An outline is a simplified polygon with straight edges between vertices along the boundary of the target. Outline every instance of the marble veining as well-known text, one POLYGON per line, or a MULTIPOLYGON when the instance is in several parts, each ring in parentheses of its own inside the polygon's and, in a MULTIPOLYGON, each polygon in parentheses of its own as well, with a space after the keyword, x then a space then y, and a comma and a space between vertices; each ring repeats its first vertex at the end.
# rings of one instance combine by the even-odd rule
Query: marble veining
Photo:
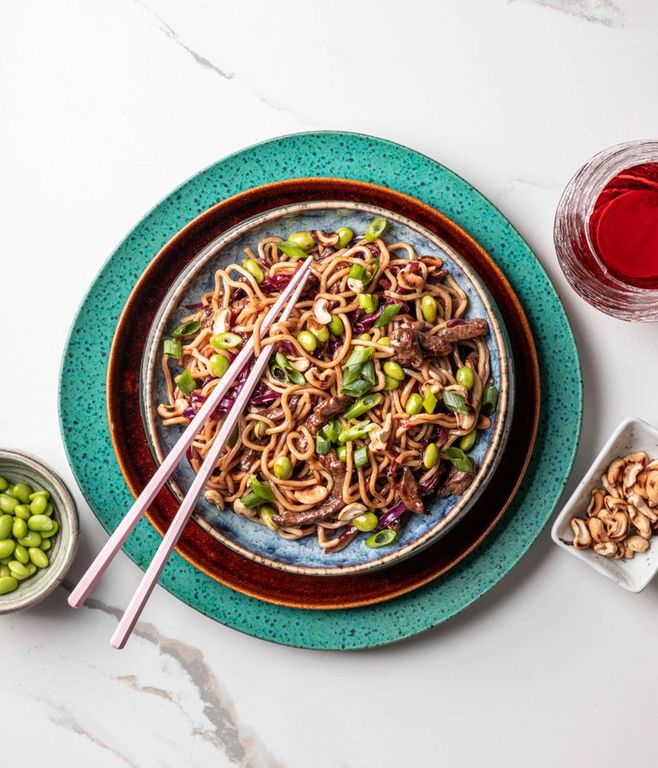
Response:
MULTIPOLYGON (((589 22, 598 23, 610 27, 624 27, 624 16, 617 3, 612 0, 523 0, 526 2, 530 2, 575 16, 589 22)), ((520 0, 509 0, 511 4, 520 0)))
MULTIPOLYGON (((202 728, 190 722, 191 734, 207 742, 225 755, 229 762, 241 768, 283 768, 283 764, 274 758, 256 736, 241 723, 230 696, 224 689, 204 657, 200 649, 176 639, 166 636, 153 623, 139 622, 133 632, 134 637, 139 638, 155 647, 160 655, 172 659, 188 677, 197 693, 208 725, 202 728)), ((117 752, 99 737, 81 724, 66 707, 53 704, 52 722, 88 739, 100 747, 112 752, 130 766, 134 765, 128 757, 117 752)), ((114 680, 138 693, 159 698, 175 706, 186 718, 187 714, 173 692, 160 687, 141 684, 137 675, 119 675, 114 680)), ((89 598, 85 604, 84 609, 97 611, 116 619, 120 618, 122 610, 96 598, 89 598)), ((69 594, 74 584, 66 579, 61 586, 69 594)))

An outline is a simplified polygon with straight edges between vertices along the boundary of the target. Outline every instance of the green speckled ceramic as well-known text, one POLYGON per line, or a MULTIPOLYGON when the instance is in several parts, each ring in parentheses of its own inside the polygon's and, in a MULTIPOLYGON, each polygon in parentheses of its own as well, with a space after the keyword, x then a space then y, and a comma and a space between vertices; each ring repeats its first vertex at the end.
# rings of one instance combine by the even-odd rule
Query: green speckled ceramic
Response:
MULTIPOLYGON (((159 583, 190 605, 222 623, 258 637, 285 644, 318 649, 362 648, 390 643, 432 627, 460 611, 497 583, 530 547, 552 513, 569 474, 578 442, 582 411, 582 389, 577 352, 564 310, 547 276, 525 242, 502 215, 470 185, 433 160, 401 146, 367 136, 330 132, 293 135, 270 141, 225 158, 181 186, 146 216, 120 245, 96 278, 78 313, 65 351, 60 388, 60 410, 62 430, 72 467, 84 494, 106 530, 114 529, 133 501, 114 458, 105 416, 105 366, 99 365, 98 350, 106 357, 118 318, 132 286, 154 255, 185 224, 219 200, 252 187, 279 179, 306 176, 329 176, 359 179, 398 189, 440 209, 472 235, 499 262, 525 306, 537 343, 543 381, 541 437, 516 502, 484 544, 454 569, 426 587, 389 602, 368 607, 327 612, 302 610, 262 603, 220 585, 174 553, 159 583), (551 352, 560 348, 559 358, 551 352)), ((124 548, 140 567, 148 565, 161 538, 143 519, 124 548)))

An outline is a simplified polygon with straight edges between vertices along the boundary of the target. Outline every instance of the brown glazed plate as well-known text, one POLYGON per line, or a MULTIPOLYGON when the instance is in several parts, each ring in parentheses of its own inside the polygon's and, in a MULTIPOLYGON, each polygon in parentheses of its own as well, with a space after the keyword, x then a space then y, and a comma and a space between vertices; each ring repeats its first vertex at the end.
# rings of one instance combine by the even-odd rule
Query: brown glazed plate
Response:
MULTIPOLYGON (((297 607, 321 609, 355 607, 391 599, 431 581, 459 562, 485 538, 510 504, 527 468, 536 434, 539 412, 540 383, 535 347, 525 313, 508 282, 493 261, 473 239, 440 212, 404 194, 351 179, 292 179, 254 188, 215 205, 181 230, 155 257, 132 291, 116 330, 108 368, 108 415, 113 445, 123 474, 132 493, 138 495, 157 467, 158 441, 151 422, 142 407, 143 379, 148 377, 149 350, 153 348, 153 333, 185 271, 208 245, 247 220, 284 207, 331 201, 385 209, 422 227, 452 249, 486 286, 509 337, 505 349, 513 359, 516 372, 515 399, 523 406, 509 411, 510 420, 505 425, 506 446, 501 442, 489 483, 474 500, 467 516, 412 556, 392 562, 383 570, 337 574, 329 579, 298 572, 285 572, 244 556, 209 532, 209 525, 188 524, 176 550, 198 569, 233 589, 268 602, 297 607)), ((177 486, 163 488, 147 516, 159 533, 165 531, 178 508, 177 486)))

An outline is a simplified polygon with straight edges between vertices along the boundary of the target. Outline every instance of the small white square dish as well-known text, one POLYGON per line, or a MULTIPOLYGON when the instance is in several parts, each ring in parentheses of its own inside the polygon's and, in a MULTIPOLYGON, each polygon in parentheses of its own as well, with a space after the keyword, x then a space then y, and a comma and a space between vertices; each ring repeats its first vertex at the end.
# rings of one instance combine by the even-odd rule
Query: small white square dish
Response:
POLYGON ((619 425, 602 449, 580 483, 559 514, 552 527, 551 536, 554 542, 565 551, 614 581, 626 590, 637 593, 644 589, 658 571, 658 535, 651 537, 649 549, 645 552, 636 552, 632 559, 615 559, 597 554, 592 548, 579 549, 572 545, 574 534, 570 521, 575 517, 586 518, 593 488, 602 488, 602 476, 615 459, 644 451, 651 461, 658 458, 658 430, 639 418, 628 418, 619 425))

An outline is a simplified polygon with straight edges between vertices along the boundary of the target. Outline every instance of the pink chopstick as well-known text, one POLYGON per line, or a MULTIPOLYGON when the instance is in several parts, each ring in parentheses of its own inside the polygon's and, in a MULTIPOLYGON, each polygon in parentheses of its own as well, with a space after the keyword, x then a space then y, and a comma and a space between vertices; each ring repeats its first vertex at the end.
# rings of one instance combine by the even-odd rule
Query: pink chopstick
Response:
MULTIPOLYGON (((253 338, 250 338, 213 391, 110 537, 69 596, 68 604, 77 609, 83 604, 119 550, 182 458, 194 439, 244 367, 253 356, 254 346, 253 338)), ((179 509, 138 589, 112 638, 112 645, 118 648, 123 647, 136 621, 187 521, 208 477, 214 468, 218 457, 240 416, 273 351, 272 345, 268 345, 261 352, 235 403, 179 509)), ((269 311, 260 328, 260 338, 265 336, 274 321, 287 319, 300 295, 310 274, 312 257, 308 257, 269 311)))

